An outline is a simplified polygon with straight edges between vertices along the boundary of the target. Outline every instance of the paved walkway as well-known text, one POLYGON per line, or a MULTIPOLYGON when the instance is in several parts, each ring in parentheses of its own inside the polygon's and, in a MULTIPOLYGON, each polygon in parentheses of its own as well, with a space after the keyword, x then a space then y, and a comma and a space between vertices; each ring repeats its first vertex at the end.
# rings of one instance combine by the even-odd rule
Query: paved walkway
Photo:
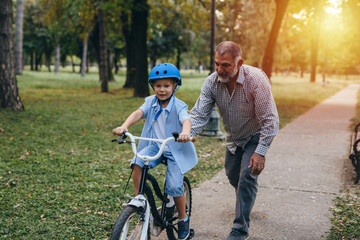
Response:
MULTIPOLYGON (((267 239, 277 240, 282 239, 300 240, 313 239, 323 239, 330 228, 330 220, 331 215, 329 208, 332 204, 332 200, 339 192, 341 185, 341 178, 344 162, 347 161, 350 140, 349 121, 354 116, 357 97, 358 85, 351 85, 333 96, 296 119, 281 130, 275 139, 267 155, 266 167, 259 179, 259 190, 256 202, 251 215, 250 239, 254 240, 267 239)), ((234 190, 228 183, 225 173, 222 171, 212 179, 201 184, 199 188, 193 189, 193 210, 191 226, 195 229, 195 239, 199 240, 218 239, 226 239, 231 228, 234 214, 234 203, 235 199, 234 190)))

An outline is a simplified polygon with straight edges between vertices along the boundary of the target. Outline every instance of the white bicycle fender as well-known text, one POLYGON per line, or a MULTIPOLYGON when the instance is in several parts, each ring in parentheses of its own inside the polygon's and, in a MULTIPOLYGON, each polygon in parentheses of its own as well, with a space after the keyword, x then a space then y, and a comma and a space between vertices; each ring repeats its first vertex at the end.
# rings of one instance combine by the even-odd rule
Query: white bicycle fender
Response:
POLYGON ((140 196, 137 196, 130 201, 127 205, 130 206, 128 205, 132 206, 145 208, 147 200, 146 200, 144 196, 138 195, 140 196))
POLYGON ((149 224, 150 218, 150 207, 146 199, 143 195, 138 195, 130 201, 127 205, 128 206, 134 206, 139 208, 140 207, 144 208, 146 210, 145 213, 144 219, 145 219, 143 226, 143 227, 140 240, 145 240, 149 239, 147 237, 149 224))
POLYGON ((146 208, 145 215, 145 221, 143 227, 141 236, 141 240, 146 240, 149 238, 147 237, 149 224, 150 216, 150 208, 149 204, 146 208))

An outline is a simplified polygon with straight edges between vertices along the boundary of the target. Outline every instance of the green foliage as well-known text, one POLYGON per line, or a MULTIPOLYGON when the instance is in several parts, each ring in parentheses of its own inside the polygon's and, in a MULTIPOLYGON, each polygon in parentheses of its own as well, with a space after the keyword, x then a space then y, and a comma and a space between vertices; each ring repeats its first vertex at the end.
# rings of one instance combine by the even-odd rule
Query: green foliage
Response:
MULTIPOLYGON (((150 13, 149 26, 150 33, 148 46, 150 58, 154 66, 156 61, 158 58, 165 58, 170 59, 173 63, 179 67, 181 56, 182 55, 189 51, 195 37, 210 30, 209 19, 210 19, 206 9, 192 0, 180 1, 165 1, 154 1, 150 2, 151 9, 150 13)), ((210 52, 206 48, 198 49, 201 54, 205 52, 208 54, 210 52)))
POLYGON ((37 54, 36 58, 41 58, 41 54, 46 53, 50 55, 54 47, 52 34, 48 27, 44 23, 43 18, 46 13, 42 7, 41 3, 37 2, 34 3, 30 2, 25 2, 24 9, 24 23, 23 30, 24 28, 23 35, 23 45, 25 53, 29 55, 35 53, 37 54))
POLYGON ((330 234, 327 237, 328 240, 347 239, 360 239, 360 189, 356 189, 358 190, 353 193, 349 192, 344 192, 341 196, 337 197, 334 201, 335 206, 332 209, 333 217, 331 220, 332 225, 330 234))
MULTIPOLYGON (((97 73, 88 74, 84 79, 77 74, 67 73, 54 74, 43 72, 35 72, 24 71, 24 75, 18 76, 19 89, 26 111, 16 112, 0 109, 0 235, 2 239, 105 239, 109 237, 113 225, 118 214, 122 209, 121 205, 133 191, 132 182, 124 195, 124 189, 130 172, 129 165, 132 153, 129 145, 118 145, 110 142, 114 137, 110 131, 122 123, 128 115, 143 103, 143 98, 132 98, 132 90, 120 88, 124 82, 124 73, 115 76, 116 82, 110 84, 111 93, 100 93, 97 73)), ((273 89, 279 110, 282 125, 318 102, 331 95, 343 86, 344 82, 332 82, 324 88, 297 78, 282 78, 274 76, 273 89)), ((216 139, 199 137, 195 144, 199 159, 199 164, 187 174, 193 186, 198 186, 200 182, 213 176, 224 166, 225 143, 216 139)), ((191 109, 199 95, 200 88, 207 74, 182 71, 184 84, 175 95, 187 103, 191 109)), ((157 167, 150 172, 161 179, 164 175, 164 167, 157 167)), ((142 127, 142 121, 129 130, 135 134, 140 134, 142 127)))
MULTIPOLYGON (((348 179, 351 179, 351 183, 345 183, 344 189, 340 195, 336 197, 333 201, 334 206, 331 209, 333 216, 331 220, 332 227, 331 227, 329 235, 327 237, 328 240, 346 239, 360 239, 360 189, 357 185, 353 185, 354 178, 355 176, 355 172, 351 171, 354 177, 348 179)), ((356 109, 356 116, 352 119, 352 123, 350 127, 350 131, 354 131, 355 126, 360 122, 360 91, 358 97, 358 103, 356 109)), ((352 166, 350 166, 352 171, 352 166)))

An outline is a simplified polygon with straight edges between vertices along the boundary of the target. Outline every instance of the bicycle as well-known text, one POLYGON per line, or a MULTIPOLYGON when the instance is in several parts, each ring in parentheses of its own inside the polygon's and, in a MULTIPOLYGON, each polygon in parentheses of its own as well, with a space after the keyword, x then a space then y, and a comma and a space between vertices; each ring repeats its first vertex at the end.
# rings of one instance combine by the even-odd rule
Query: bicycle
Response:
MULTIPOLYGON (((177 141, 179 134, 177 133, 173 133, 173 137, 170 137, 164 140, 158 139, 140 137, 134 136, 128 132, 125 132, 120 138, 120 140, 115 139, 111 141, 119 144, 126 143, 131 143, 133 154, 144 161, 144 166, 142 169, 142 176, 138 195, 129 199, 128 203, 122 204, 125 207, 118 217, 112 231, 110 239, 113 240, 137 239, 146 240, 150 240, 150 235, 159 236, 161 232, 165 229, 169 240, 173 240, 177 239, 175 235, 178 231, 177 226, 178 217, 176 207, 173 198, 162 192, 156 179, 148 172, 149 168, 149 162, 158 159, 162 154, 167 143, 171 141, 177 141), (136 140, 154 141, 162 143, 156 156, 150 156, 140 155, 137 151, 136 140), (156 197, 161 200, 161 207, 157 207, 153 192, 147 182, 150 182, 155 192, 156 197), (130 142, 126 141, 126 137, 130 137, 130 142)), ((183 182, 184 186, 184 193, 186 201, 186 211, 189 217, 191 216, 191 207, 192 201, 191 188, 189 180, 185 175, 183 182)), ((191 239, 194 235, 194 230, 190 228, 190 235, 187 239, 191 239)), ((168 160, 163 158, 162 163, 166 165, 168 160)))

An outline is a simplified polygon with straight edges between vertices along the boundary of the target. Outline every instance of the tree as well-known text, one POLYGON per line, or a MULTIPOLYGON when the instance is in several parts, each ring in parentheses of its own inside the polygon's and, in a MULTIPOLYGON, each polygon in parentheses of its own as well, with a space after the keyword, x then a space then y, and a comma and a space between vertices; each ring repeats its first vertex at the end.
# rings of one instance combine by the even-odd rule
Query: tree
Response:
POLYGON ((57 73, 59 72, 60 60, 60 42, 61 34, 64 34, 64 30, 66 27, 66 22, 65 13, 67 9, 66 2, 66 0, 51 0, 53 1, 46 0, 42 0, 43 2, 44 8, 46 9, 46 13, 44 17, 44 20, 52 34, 55 42, 55 55, 55 67, 54 72, 57 73))
POLYGON ((289 0, 275 0, 276 4, 276 8, 275 17, 270 33, 267 45, 263 59, 262 64, 262 68, 269 78, 270 79, 271 77, 273 61, 275 48, 279 31, 281 26, 282 20, 284 16, 289 0))
MULTIPOLYGON (((108 75, 107 52, 106 41, 105 27, 103 10, 102 9, 102 4, 101 4, 98 10, 98 15, 99 35, 99 72, 101 84, 101 92, 108 92, 108 80, 109 82, 108 75)), ((100 4, 101 3, 103 2, 100 0, 100 4)))
POLYGON ((147 0, 135 0, 124 3, 121 13, 122 26, 122 30, 125 42, 127 71, 126 76, 126 81, 123 88, 134 88, 134 96, 139 97, 149 96, 149 90, 147 81, 148 75, 148 63, 147 59, 148 55, 147 38, 149 8, 147 0))
POLYGON ((314 18, 312 23, 313 25, 312 30, 313 30, 312 34, 311 43, 311 67, 310 82, 315 82, 316 80, 316 74, 318 58, 319 37, 320 33, 319 34, 320 28, 320 14, 321 8, 320 10, 321 5, 319 1, 316 1, 315 6, 314 14, 314 18))
POLYGON ((135 65, 135 72, 134 76, 135 80, 134 97, 144 97, 149 95, 149 89, 147 79, 148 79, 147 42, 147 33, 148 23, 149 7, 146 0, 134 0, 134 7, 132 11, 132 29, 133 43, 136 47, 136 51, 131 54, 134 54, 135 65))
POLYGON ((344 38, 343 39, 342 35, 338 34, 337 35, 342 37, 341 46, 341 50, 343 57, 341 57, 341 64, 343 67, 345 74, 359 74, 360 70, 359 65, 360 67, 360 41, 359 43, 360 35, 360 5, 358 0, 350 0, 346 1, 342 1, 342 8, 343 10, 341 16, 344 22, 344 35, 348 37, 344 38))
POLYGON ((16 74, 22 75, 23 62, 23 58, 22 56, 23 52, 22 47, 23 49, 23 0, 17 0, 17 4, 16 21, 16 31, 15 52, 16 58, 15 56, 16 62, 16 74))
POLYGON ((80 12, 76 12, 79 17, 78 21, 78 25, 76 31, 80 37, 83 41, 83 45, 81 67, 81 76, 84 77, 85 75, 86 64, 88 60, 87 61, 88 55, 87 57, 89 35, 91 31, 94 27, 94 21, 96 14, 95 8, 93 0, 85 0, 79 3, 78 1, 78 8, 80 8, 80 12))
POLYGON ((12 0, 3 0, 2 5, 0 9, 0 104, 1 108, 8 108, 17 111, 25 110, 21 100, 18 91, 14 62, 15 61, 13 51, 13 40, 12 25, 13 17, 12 0))
POLYGON ((275 12, 275 3, 272 1, 258 1, 236 0, 230 0, 228 1, 218 1, 216 18, 216 42, 218 43, 222 41, 229 40, 236 42, 240 45, 243 50, 243 57, 247 64, 258 65, 262 60, 271 27, 271 23, 275 12))
POLYGON ((149 47, 150 60, 152 65, 156 65, 156 60, 160 58, 165 58, 171 60, 180 69, 183 56, 191 50, 191 45, 197 34, 210 30, 210 16, 206 11, 204 3, 198 4, 199 0, 186 0, 182 1, 158 0, 149 2, 151 9, 149 23, 149 30, 150 34, 149 47))
POLYGON ((46 63, 49 72, 51 71, 50 67, 51 61, 51 56, 54 50, 54 44, 52 31, 44 24, 44 17, 46 13, 44 8, 42 2, 38 1, 25 1, 24 21, 23 42, 24 52, 31 58, 32 66, 31 70, 39 70, 39 67, 42 65, 43 55, 45 55, 46 63))
POLYGON ((124 36, 125 42, 126 48, 125 46, 126 52, 125 51, 126 59, 126 78, 125 83, 123 87, 126 88, 131 88, 135 87, 135 63, 134 54, 132 53, 136 52, 136 46, 134 46, 133 40, 133 36, 131 36, 135 33, 132 31, 132 18, 131 14, 132 10, 132 5, 129 4, 126 8, 124 5, 122 12, 121 10, 122 30, 124 36))

